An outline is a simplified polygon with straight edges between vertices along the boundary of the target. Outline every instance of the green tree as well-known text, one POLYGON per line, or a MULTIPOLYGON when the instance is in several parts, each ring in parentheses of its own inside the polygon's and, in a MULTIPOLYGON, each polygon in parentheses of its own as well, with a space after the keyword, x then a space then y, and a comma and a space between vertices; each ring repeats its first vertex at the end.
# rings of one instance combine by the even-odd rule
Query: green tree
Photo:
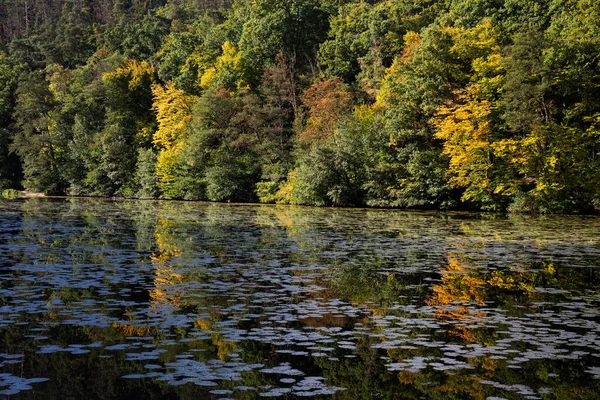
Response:
POLYGON ((93 54, 97 47, 97 37, 92 24, 93 18, 92 14, 93 3, 88 0, 76 5, 73 0, 67 0, 62 9, 61 16, 56 26, 54 46, 59 57, 57 61, 64 65, 72 68, 86 63, 87 59, 93 54))
POLYGON ((68 186, 63 174, 66 164, 66 151, 69 139, 70 139, 53 110, 55 99, 49 89, 44 72, 40 71, 25 72, 20 76, 18 86, 16 90, 16 100, 15 119, 17 131, 11 148, 19 155, 23 163, 24 180, 23 185, 28 190, 53 194, 63 194, 68 186))
MULTIPOLYGON (((313 145, 301 155, 291 180, 290 196, 287 201, 298 204, 349 206, 358 206, 368 204, 377 205, 379 193, 374 190, 373 183, 380 185, 390 181, 390 176, 393 176, 393 169, 389 169, 390 151, 380 117, 372 108, 364 106, 356 109, 353 114, 342 120, 333 135, 313 145)), ((281 200, 285 202, 285 196, 281 193, 281 200)))
POLYGON ((158 76, 163 81, 173 81, 177 88, 196 95, 200 94, 200 79, 207 69, 210 68, 222 51, 222 44, 226 41, 225 36, 214 18, 207 14, 196 20, 191 25, 187 25, 185 30, 172 32, 166 37, 157 55, 159 61, 158 76))
POLYGON ((99 136, 104 128, 108 105, 107 88, 101 77, 106 73, 116 70, 124 60, 117 54, 109 55, 104 51, 100 50, 93 55, 85 65, 71 71, 66 71, 70 77, 65 88, 61 92, 60 111, 70 123, 72 132, 72 137, 69 143, 67 177, 69 184, 68 194, 81 195, 103 194, 108 192, 104 189, 100 189, 97 183, 100 176, 97 169, 100 164, 103 152, 100 146, 99 136))
POLYGON ((21 68, 16 61, 0 51, 0 190, 19 185, 19 181, 21 177, 19 160, 9 149, 12 139, 12 133, 9 128, 12 122, 12 114, 14 110, 15 90, 16 89, 21 68))
POLYGON ((338 14, 331 19, 330 38, 322 43, 319 50, 319 63, 328 73, 341 78, 347 82, 357 82, 361 88, 373 97, 377 94, 380 82, 385 73, 385 69, 390 67, 395 57, 402 52, 404 45, 403 37, 407 32, 412 31, 418 32, 432 22, 438 12, 439 3, 434 1, 425 1, 403 0, 401 1, 382 1, 371 4, 367 2, 352 2, 340 7, 338 14))
POLYGON ((245 102, 244 111, 248 118, 255 118, 254 129, 256 133, 256 143, 254 147, 259 158, 262 170, 261 177, 261 182, 257 183, 257 194, 261 202, 276 202, 276 193, 280 184, 284 181, 292 165, 291 153, 293 148, 293 121, 298 109, 294 83, 294 78, 282 53, 276 58, 276 64, 266 68, 260 88, 260 97, 248 96, 245 102))
POLYGON ((136 160, 139 147, 150 148, 152 141, 152 135, 154 128, 154 117, 151 111, 152 103, 152 85, 155 81, 155 70, 149 63, 132 60, 127 60, 114 71, 105 73, 101 78, 106 88, 107 104, 107 112, 103 130, 95 137, 95 146, 100 156, 99 162, 96 169, 88 176, 93 180, 89 184, 97 190, 95 194, 110 195, 116 194, 125 195, 132 195, 135 191, 135 178, 136 160))
POLYGON ((455 203, 455 195, 449 185, 445 173, 448 168, 447 163, 442 155, 441 147, 434 137, 435 128, 431 120, 446 98, 450 96, 454 87, 466 81, 466 75, 459 60, 449 51, 453 44, 452 37, 448 30, 436 25, 431 25, 420 34, 408 32, 404 39, 406 45, 402 56, 397 58, 387 71, 377 99, 376 105, 385 118, 386 129, 389 135, 389 143, 395 152, 395 162, 397 182, 386 188, 388 205, 408 207, 452 207, 455 203))
POLYGON ((122 15, 119 23, 113 26, 109 26, 104 35, 105 44, 110 51, 117 51, 126 57, 137 59, 145 59, 152 58, 159 50, 164 37, 169 33, 169 24, 167 20, 151 12, 137 16, 137 18, 135 13, 127 12, 122 15))
POLYGON ((281 52, 287 57, 298 61, 297 66, 303 71, 315 66, 318 46, 325 36, 328 28, 328 15, 321 8, 318 0, 294 0, 283 2, 275 0, 258 0, 251 3, 248 19, 244 22, 239 44, 239 49, 242 54, 242 67, 246 73, 246 82, 255 83, 260 81, 264 67, 272 62, 277 54, 281 52))

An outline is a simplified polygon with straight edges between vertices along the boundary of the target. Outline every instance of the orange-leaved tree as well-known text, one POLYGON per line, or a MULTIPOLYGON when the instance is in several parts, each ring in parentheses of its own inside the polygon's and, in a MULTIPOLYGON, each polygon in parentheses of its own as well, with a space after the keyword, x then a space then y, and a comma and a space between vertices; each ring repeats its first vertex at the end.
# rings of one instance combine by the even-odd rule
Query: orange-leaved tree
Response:
POLYGON ((343 82, 338 79, 326 79, 315 83, 305 91, 301 97, 301 101, 308 110, 308 117, 305 130, 300 135, 301 141, 308 143, 333 137, 341 117, 350 113, 353 106, 353 96, 346 88, 343 82))

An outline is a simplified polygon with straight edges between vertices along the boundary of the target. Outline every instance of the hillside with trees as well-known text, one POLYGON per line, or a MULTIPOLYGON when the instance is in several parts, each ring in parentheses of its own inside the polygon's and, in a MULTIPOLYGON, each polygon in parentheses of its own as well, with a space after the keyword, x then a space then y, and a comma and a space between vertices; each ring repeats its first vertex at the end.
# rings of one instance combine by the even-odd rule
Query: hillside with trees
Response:
POLYGON ((287 0, 5 0, 0 2, 0 190, 11 187, 49 194, 345 206, 361 206, 555 213, 588 213, 600 210, 600 3, 594 0, 287 0))

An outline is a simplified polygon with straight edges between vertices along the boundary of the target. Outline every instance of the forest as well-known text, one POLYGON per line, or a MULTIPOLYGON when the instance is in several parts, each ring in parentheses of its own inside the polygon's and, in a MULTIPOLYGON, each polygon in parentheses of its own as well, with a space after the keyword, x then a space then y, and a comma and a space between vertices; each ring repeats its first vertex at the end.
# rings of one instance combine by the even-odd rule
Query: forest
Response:
POLYGON ((597 213, 600 209, 600 3, 596 0, 165 0, 0 0, 0 191, 11 188, 56 195, 149 198, 337 206, 356 206, 503 211, 526 213, 597 213))

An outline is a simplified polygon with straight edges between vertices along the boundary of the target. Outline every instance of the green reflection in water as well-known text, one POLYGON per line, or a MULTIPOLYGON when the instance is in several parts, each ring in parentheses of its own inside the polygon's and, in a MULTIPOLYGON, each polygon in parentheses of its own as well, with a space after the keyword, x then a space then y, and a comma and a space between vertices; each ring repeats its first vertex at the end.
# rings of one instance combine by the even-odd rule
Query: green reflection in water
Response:
POLYGON ((600 390, 600 326, 598 268, 600 264, 600 219, 569 217, 528 218, 456 213, 415 213, 385 210, 336 209, 173 202, 32 199, 0 203, 0 366, 0 394, 28 398, 216 398, 299 397, 352 399, 361 398, 596 398, 600 390), (46 377, 44 382, 21 380, 46 377))

